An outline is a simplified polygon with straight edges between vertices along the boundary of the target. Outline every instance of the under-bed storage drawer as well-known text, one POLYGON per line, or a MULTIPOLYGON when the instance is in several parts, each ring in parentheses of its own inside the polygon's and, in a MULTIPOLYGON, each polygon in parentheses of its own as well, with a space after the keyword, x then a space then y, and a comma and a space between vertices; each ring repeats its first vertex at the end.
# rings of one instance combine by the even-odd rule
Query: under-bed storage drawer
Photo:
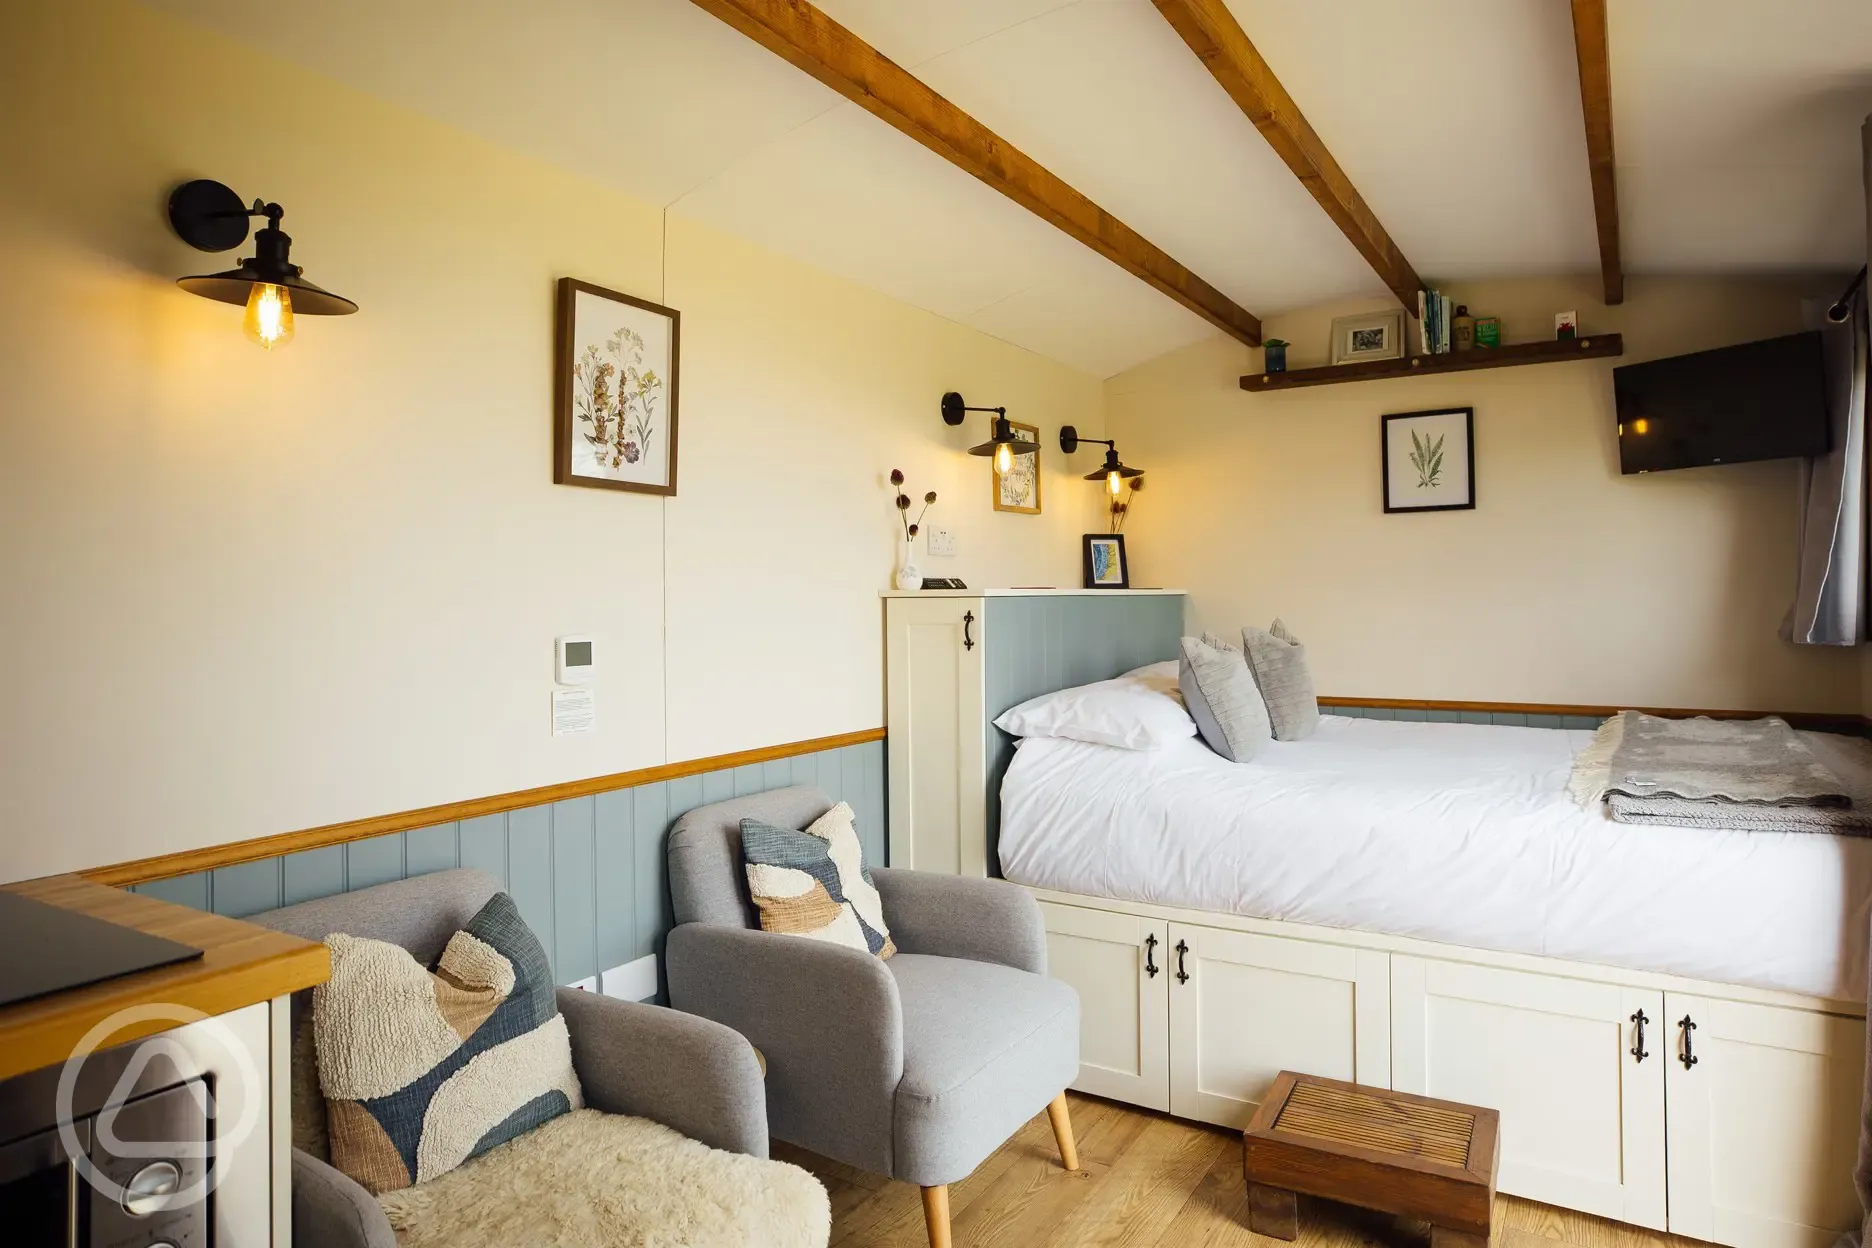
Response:
POLYGON ((1382 1087, 1390 1087, 1388 955, 1380 951, 1183 924, 1170 923, 1171 1113, 1240 1130, 1246 1126, 1279 1071, 1290 1070, 1382 1087))
POLYGON ((1672 1233, 1744 1248, 1829 1248, 1843 1231, 1858 1229, 1861 1214, 1853 1185, 1865 1051, 1865 1021, 1816 1011, 1667 994, 1659 1046, 1666 1063, 1669 1152, 1669 1220, 1672 1233))
POLYGON ((1501 1112, 1501 1191, 1653 1228, 1666 1226, 1664 1103, 1668 1040, 1662 992, 1395 954, 1391 959, 1393 1086, 1399 1090, 1496 1108, 1501 1112))
POLYGON ((1074 1089, 1161 1111, 1169 1109, 1168 928, 1165 921, 1040 902, 1046 930, 1049 974, 1071 985, 1079 993, 1081 1013, 1081 1065, 1074 1089))

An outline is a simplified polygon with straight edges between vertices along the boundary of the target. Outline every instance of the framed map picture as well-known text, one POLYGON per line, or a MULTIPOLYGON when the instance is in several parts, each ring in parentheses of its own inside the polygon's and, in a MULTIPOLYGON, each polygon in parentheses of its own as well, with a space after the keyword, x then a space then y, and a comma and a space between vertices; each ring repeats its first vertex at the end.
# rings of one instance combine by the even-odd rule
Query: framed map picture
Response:
MULTIPOLYGON (((993 508, 998 511, 1032 514, 1041 514, 1041 489, 1039 453, 1038 449, 1030 453, 1013 456, 1010 471, 1003 473, 991 465, 993 488, 993 508)), ((1009 421, 1010 427, 1018 438, 1039 445, 1039 427, 1009 421)))
POLYGON ((1385 513, 1474 509, 1473 409, 1466 407, 1386 415, 1381 418, 1383 500, 1385 513))
POLYGON ((557 293, 555 483, 664 495, 676 494, 679 336, 681 315, 675 310, 566 277, 559 282, 557 293))

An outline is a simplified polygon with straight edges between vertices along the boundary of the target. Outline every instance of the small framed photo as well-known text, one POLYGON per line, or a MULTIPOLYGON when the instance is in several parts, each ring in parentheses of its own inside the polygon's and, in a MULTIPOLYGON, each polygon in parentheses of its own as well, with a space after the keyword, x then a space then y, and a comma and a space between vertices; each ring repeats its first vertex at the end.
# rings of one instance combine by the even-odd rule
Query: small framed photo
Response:
POLYGON ((1084 547, 1083 561, 1084 589, 1129 589, 1128 565, 1123 534, 1088 534, 1083 537, 1084 547))
POLYGON ((1475 505, 1473 438, 1473 409, 1467 407, 1384 415, 1381 419, 1383 506, 1385 513, 1474 509, 1475 505))
POLYGON ((1367 361, 1402 359, 1405 353, 1404 313, 1401 309, 1335 318, 1332 323, 1330 363, 1334 365, 1367 361))
POLYGON ((558 283, 555 374, 556 404, 554 483, 672 496, 676 493, 680 313, 675 310, 566 277, 558 283))
MULTIPOLYGON (((1030 453, 1013 456, 1011 469, 1004 474, 994 467, 992 457, 990 461, 993 489, 993 510, 1032 515, 1041 514, 1041 502, 1039 453, 1037 449, 1030 453)), ((1040 440, 1038 426, 1009 421, 1012 430, 1024 440, 1038 444, 1040 440)))

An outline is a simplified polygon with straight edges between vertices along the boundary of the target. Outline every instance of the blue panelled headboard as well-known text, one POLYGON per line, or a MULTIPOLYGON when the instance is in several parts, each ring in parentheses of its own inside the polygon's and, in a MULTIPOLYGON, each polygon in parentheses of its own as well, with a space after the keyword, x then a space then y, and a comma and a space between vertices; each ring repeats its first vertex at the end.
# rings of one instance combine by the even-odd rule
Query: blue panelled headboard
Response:
POLYGON ((984 699, 987 771, 986 851, 989 873, 999 877, 998 846, 1000 784, 1014 753, 1014 739, 993 726, 993 720, 1007 709, 1041 694, 1110 678, 1137 667, 1178 656, 1187 596, 1179 590, 990 596, 983 602, 989 641, 984 657, 984 699))

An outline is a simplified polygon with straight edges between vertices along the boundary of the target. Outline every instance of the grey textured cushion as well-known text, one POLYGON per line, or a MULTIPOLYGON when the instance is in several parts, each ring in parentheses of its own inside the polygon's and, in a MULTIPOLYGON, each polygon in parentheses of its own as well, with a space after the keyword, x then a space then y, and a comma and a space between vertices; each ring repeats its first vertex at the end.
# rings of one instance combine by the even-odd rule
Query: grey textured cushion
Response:
POLYGON ((904 1035, 903 1079, 896 1092, 895 1177, 926 1187, 960 1181, 1079 1076, 1079 1002, 1073 989, 1059 981, 1002 966, 966 960, 902 953, 884 965, 896 980, 902 1007, 904 1035))
POLYGON ((830 809, 833 803, 820 789, 794 786, 693 809, 675 822, 668 839, 667 860, 674 919, 677 924, 702 923, 719 926, 759 928, 758 916, 747 889, 740 842, 740 820, 753 819, 784 828, 803 829, 830 809))
POLYGON ((1243 639, 1248 661, 1271 721, 1274 737, 1281 741, 1299 740, 1309 735, 1318 727, 1319 713, 1314 683, 1308 667, 1305 647, 1288 632, 1278 618, 1268 631, 1250 627, 1243 630, 1243 639))
POLYGON ((1235 763, 1246 763, 1273 735, 1269 712, 1257 687, 1255 678, 1240 650, 1215 647, 1196 637, 1182 638, 1178 681, 1186 706, 1204 742, 1221 757, 1235 763))

